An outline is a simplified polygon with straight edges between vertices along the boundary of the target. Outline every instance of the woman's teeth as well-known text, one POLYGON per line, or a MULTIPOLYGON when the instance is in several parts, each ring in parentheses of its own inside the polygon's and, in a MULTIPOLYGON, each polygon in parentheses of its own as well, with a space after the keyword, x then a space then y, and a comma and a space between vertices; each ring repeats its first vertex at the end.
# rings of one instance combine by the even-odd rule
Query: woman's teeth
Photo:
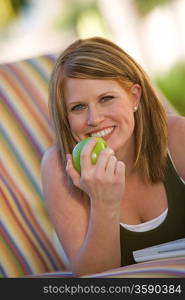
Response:
POLYGON ((104 130, 98 131, 100 132, 93 133, 89 136, 94 137, 103 137, 109 134, 113 131, 114 127, 109 128, 104 130))

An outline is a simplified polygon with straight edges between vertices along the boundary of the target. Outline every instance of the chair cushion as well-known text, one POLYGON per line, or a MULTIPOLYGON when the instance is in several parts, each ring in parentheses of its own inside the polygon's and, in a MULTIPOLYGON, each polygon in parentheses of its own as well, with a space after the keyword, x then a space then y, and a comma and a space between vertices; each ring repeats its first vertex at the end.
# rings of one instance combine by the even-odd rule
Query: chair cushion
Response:
POLYGON ((1 164, 1 199, 0 197, 1 231, 2 242, 1 249, 1 263, 2 267, 1 272, 3 277, 18 277, 26 275, 60 270, 65 269, 64 264, 52 245, 52 238, 53 228, 49 220, 43 197, 41 185, 40 162, 44 151, 51 145, 53 140, 51 126, 48 113, 47 101, 48 97, 48 82, 51 70, 55 60, 54 56, 47 55, 13 63, 0 65, 0 76, 1 128, 2 136, 1 155, 2 159, 1 164))

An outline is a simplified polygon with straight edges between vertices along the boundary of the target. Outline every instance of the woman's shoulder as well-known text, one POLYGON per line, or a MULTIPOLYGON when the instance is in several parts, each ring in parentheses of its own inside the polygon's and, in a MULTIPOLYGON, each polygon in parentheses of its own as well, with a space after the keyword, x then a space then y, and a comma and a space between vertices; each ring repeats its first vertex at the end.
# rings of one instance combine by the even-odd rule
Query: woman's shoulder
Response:
POLYGON ((168 118, 168 144, 169 150, 177 170, 179 175, 185 180, 185 117, 178 115, 169 115, 168 118))
POLYGON ((42 158, 42 165, 44 162, 44 164, 52 161, 52 162, 57 160, 58 158, 58 150, 56 145, 54 145, 52 146, 45 151, 42 158))
POLYGON ((58 149, 56 145, 54 145, 52 146, 46 150, 42 158, 41 163, 41 170, 42 174, 45 173, 50 173, 52 174, 58 172, 62 173, 62 166, 59 157, 58 149))
POLYGON ((169 142, 172 147, 179 148, 179 150, 185 146, 185 118, 184 116, 176 115, 169 115, 167 121, 168 119, 168 130, 169 142), (178 142, 182 141, 181 142, 181 143, 178 142))

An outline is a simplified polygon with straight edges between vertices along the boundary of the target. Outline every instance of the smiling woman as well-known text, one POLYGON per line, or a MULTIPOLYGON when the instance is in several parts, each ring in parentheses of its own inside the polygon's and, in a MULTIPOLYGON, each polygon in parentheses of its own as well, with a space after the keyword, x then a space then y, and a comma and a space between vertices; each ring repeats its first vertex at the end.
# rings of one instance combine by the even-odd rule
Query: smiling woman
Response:
POLYGON ((123 161, 124 152, 131 150, 134 136, 131 138, 134 126, 134 113, 133 115, 134 107, 138 107, 141 91, 139 84, 134 84, 130 89, 128 94, 123 87, 117 82, 112 80, 84 79, 69 78, 65 80, 64 97, 67 108, 71 134, 76 141, 79 141, 89 136, 102 137, 106 140, 110 148, 114 150, 116 157, 123 161), (73 102, 73 101, 77 94, 81 101, 73 102))
POLYGON ((48 210, 59 238, 69 259, 73 273, 80 275, 98 272, 134 263, 133 251, 158 244, 185 237, 185 186, 181 179, 185 179, 185 161, 184 157, 185 141, 184 135, 185 121, 183 117, 167 115, 146 74, 138 64, 122 49, 110 41, 97 37, 75 41, 59 57, 56 63, 51 77, 49 102, 56 138, 56 144, 45 153, 42 162, 42 180, 44 193, 48 206, 48 210), (81 174, 74 168, 71 154, 75 145, 79 142, 90 137, 102 137, 109 147, 100 151, 96 164, 91 163, 91 154, 96 142, 95 138, 90 139, 84 146, 80 155, 80 162, 81 174), (136 232, 139 223, 140 232, 136 232))
MULTIPOLYGON (((136 110, 138 104, 138 110, 134 117, 136 125, 135 128, 135 141, 136 151, 135 164, 140 166, 144 176, 147 180, 156 181, 164 176, 164 167, 167 148, 167 129, 164 109, 158 99, 145 73, 139 65, 126 53, 116 45, 107 40, 100 38, 90 38, 92 39, 79 40, 74 43, 65 50, 58 59, 54 69, 51 81, 50 96, 50 106, 52 114, 58 142, 61 159, 62 163, 66 161, 66 153, 71 152, 77 141, 72 134, 66 106, 71 102, 76 101, 74 109, 80 111, 85 108, 86 103, 81 101, 90 99, 92 91, 99 83, 99 90, 97 89, 95 97, 97 98, 102 93, 108 93, 112 88, 116 95, 107 95, 112 97, 119 98, 117 94, 125 93, 123 97, 128 96, 137 98, 132 100, 132 110, 136 110), (159 111, 156 115, 150 113, 155 110, 159 111), (150 140, 152 138, 153 143, 152 148, 150 140), (141 102, 139 98, 142 91, 141 102), (61 100, 67 97, 66 101, 61 100), (82 102, 77 103, 77 100, 82 102)), ((92 105, 95 105, 92 100, 92 105)))

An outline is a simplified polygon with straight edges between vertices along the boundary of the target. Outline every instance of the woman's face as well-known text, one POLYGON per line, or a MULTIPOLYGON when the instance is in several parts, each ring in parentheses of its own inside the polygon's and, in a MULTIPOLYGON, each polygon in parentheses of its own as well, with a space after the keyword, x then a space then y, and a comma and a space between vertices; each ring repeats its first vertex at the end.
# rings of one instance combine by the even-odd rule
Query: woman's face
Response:
POLYGON ((90 136, 95 136, 104 138, 108 144, 120 158, 125 151, 128 151, 133 142, 134 118, 134 107, 138 105, 141 92, 141 87, 137 84, 132 86, 128 93, 117 81, 111 80, 78 79, 72 78, 67 78, 65 84, 64 93, 67 109, 69 122, 72 134, 77 142, 90 136))

